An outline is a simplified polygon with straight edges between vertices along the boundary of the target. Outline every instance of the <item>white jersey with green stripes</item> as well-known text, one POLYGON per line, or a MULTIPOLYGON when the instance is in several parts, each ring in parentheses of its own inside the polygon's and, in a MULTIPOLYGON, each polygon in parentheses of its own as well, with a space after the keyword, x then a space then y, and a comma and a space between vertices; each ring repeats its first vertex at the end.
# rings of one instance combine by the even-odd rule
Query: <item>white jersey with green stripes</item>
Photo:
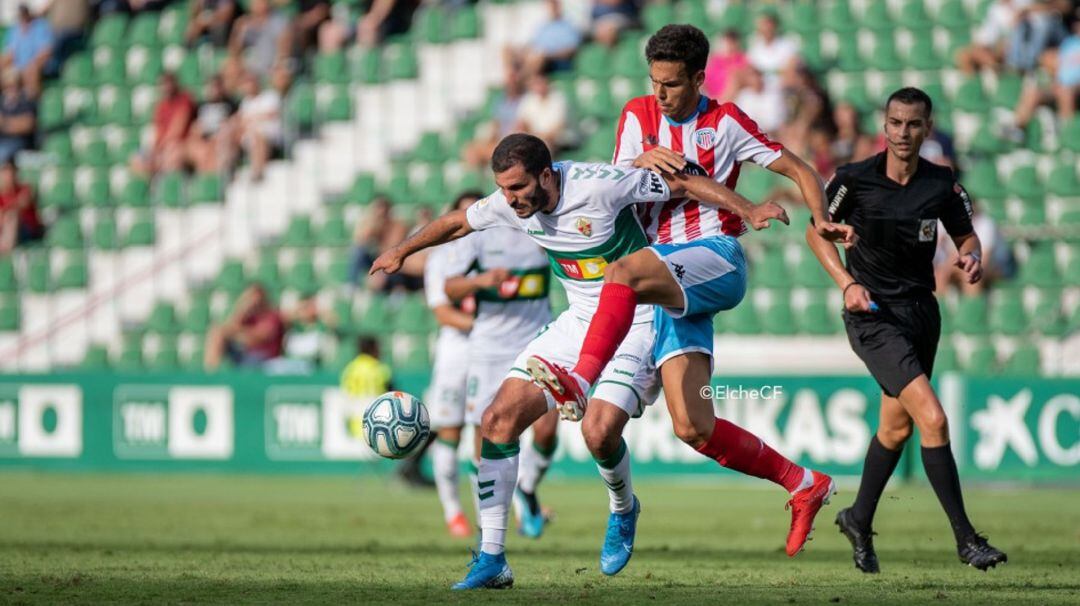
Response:
POLYGON ((545 252, 525 234, 507 227, 497 227, 480 233, 476 232, 452 243, 447 264, 447 275, 463 275, 473 272, 479 273, 500 268, 509 271, 509 277, 497 287, 476 291, 476 317, 468 339, 470 360, 505 361, 509 364, 552 318, 548 298, 551 274, 545 252))
MULTIPOLYGON (((499 190, 467 208, 467 221, 473 230, 484 230, 500 226, 510 227, 526 233, 545 250, 551 270, 566 289, 571 312, 582 320, 590 321, 598 306, 605 266, 649 244, 634 211, 633 204, 667 201, 671 195, 667 184, 660 176, 647 170, 621 167, 597 163, 560 162, 553 165, 560 178, 560 197, 557 205, 551 213, 539 212, 526 219, 518 217, 499 190)), ((637 306, 634 323, 652 321, 652 306, 637 306)))

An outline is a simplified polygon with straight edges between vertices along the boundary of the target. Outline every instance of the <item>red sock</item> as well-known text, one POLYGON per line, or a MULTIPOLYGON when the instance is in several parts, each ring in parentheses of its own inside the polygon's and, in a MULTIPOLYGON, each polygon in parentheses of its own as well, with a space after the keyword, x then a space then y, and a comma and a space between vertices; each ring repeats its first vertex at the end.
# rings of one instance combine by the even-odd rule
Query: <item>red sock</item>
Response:
POLYGON ((778 453, 753 434, 723 419, 717 418, 709 441, 697 450, 702 454, 716 461, 724 467, 749 475, 769 480, 782 486, 791 493, 800 487, 804 474, 803 468, 778 453))
POLYGON ((586 334, 574 372, 590 383, 595 383, 603 369, 615 354, 616 350, 631 328, 638 296, 629 286, 613 283, 605 283, 602 289, 597 310, 586 334))

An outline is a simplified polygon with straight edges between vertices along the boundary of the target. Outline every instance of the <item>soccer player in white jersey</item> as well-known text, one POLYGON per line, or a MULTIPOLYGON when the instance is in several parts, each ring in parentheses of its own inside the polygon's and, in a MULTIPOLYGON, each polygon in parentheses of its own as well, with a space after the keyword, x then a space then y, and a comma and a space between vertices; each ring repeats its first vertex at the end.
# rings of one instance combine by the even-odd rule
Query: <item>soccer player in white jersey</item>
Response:
MULTIPOLYGON (((453 587, 463 589, 511 587, 514 578, 504 552, 509 507, 518 474, 518 438, 526 428, 557 405, 523 370, 526 359, 539 354, 565 364, 581 343, 595 313, 606 265, 648 245, 634 212, 635 204, 667 201, 673 196, 689 195, 709 205, 729 208, 759 230, 775 219, 787 220, 785 212, 773 203, 756 206, 720 184, 703 176, 661 175, 641 169, 571 162, 553 163, 545 143, 532 135, 514 134, 503 139, 492 154, 492 167, 499 190, 466 209, 442 216, 399 245, 381 254, 370 271, 397 272, 409 254, 481 230, 504 226, 524 231, 546 250, 551 268, 567 291, 570 307, 526 347, 501 385, 481 424, 482 440, 478 477, 481 494, 481 550, 465 579, 453 587)), ((609 533, 621 538, 619 553, 600 560, 604 573, 615 574, 629 561, 640 506, 632 488, 628 456, 621 435, 626 423, 655 399, 659 388, 652 358, 654 336, 652 306, 637 307, 632 327, 597 382, 582 422, 583 437, 609 490, 609 533)))
MULTIPOLYGON (((701 395, 712 379, 713 318, 717 312, 734 308, 745 296, 747 267, 737 237, 747 230, 741 218, 727 210, 704 208, 693 199, 675 198, 661 203, 644 205, 640 215, 651 245, 608 266, 597 312, 574 363, 567 366, 539 355, 526 363, 532 375, 558 402, 566 417, 580 416, 588 392, 635 320, 640 303, 658 304, 656 319, 657 343, 654 351, 675 433, 696 451, 730 469, 772 481, 790 492, 791 523, 786 543, 786 554, 794 557, 806 544, 815 516, 835 490, 831 477, 796 465, 753 434, 716 415, 712 400, 701 395)), ((846 226, 831 224, 824 216, 824 195, 820 179, 808 165, 760 132, 756 124, 734 104, 712 101, 699 93, 709 52, 708 40, 701 31, 690 25, 666 25, 650 38, 645 51, 654 93, 628 101, 620 119, 615 160, 616 166, 645 168, 665 174, 686 173, 705 175, 734 189, 742 161, 750 161, 790 178, 800 187, 822 235, 836 241, 852 233, 846 226)))
MULTIPOLYGON (((436 431, 436 439, 431 448, 434 479, 449 533, 456 537, 469 537, 473 529, 463 511, 459 493, 457 453, 465 418, 467 372, 469 367, 468 346, 468 335, 474 324, 474 300, 464 297, 452 299, 446 293, 446 280, 454 271, 448 267, 453 256, 451 250, 461 242, 453 242, 432 249, 426 260, 424 272, 424 284, 426 300, 440 327, 435 347, 434 364, 431 381, 425 400, 429 406, 431 425, 436 431)), ((458 196, 451 209, 462 210, 482 197, 481 192, 465 192, 458 196)), ((497 279, 497 276, 478 277, 478 282, 497 279)))
MULTIPOLYGON (((480 423, 484 412, 494 399, 498 387, 511 370, 518 355, 551 320, 549 293, 551 273, 545 253, 528 235, 508 227, 498 227, 469 235, 450 244, 453 248, 448 258, 448 277, 445 288, 447 296, 457 301, 471 296, 476 302, 476 316, 468 340, 468 365, 465 422, 475 428, 474 466, 481 453, 480 423)), ((530 538, 538 538, 543 532, 545 518, 536 495, 537 485, 549 466, 557 444, 557 414, 553 411, 533 424, 532 445, 521 452, 520 470, 514 503, 519 523, 519 533, 530 538)), ((488 491, 478 489, 474 481, 475 498, 488 491)))

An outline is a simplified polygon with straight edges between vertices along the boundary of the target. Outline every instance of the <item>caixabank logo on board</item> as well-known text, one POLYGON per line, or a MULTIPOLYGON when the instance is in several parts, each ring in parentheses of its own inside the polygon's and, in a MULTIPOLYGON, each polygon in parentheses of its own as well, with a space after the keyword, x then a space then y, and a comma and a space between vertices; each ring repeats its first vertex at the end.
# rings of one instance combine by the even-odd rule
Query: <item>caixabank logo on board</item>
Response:
POLYGON ((233 392, 230 387, 220 386, 118 385, 114 391, 113 406, 113 442, 115 455, 120 459, 201 459, 224 460, 232 458, 234 448, 234 427, 233 392))
POLYGON ((29 457, 72 458, 79 457, 83 450, 83 403, 82 390, 74 385, 0 384, 0 457, 29 457))
POLYGON ((369 400, 352 398, 336 387, 299 386, 273 386, 266 390, 264 427, 267 458, 274 460, 310 461, 315 460, 371 460, 378 458, 362 437, 361 420, 369 400))

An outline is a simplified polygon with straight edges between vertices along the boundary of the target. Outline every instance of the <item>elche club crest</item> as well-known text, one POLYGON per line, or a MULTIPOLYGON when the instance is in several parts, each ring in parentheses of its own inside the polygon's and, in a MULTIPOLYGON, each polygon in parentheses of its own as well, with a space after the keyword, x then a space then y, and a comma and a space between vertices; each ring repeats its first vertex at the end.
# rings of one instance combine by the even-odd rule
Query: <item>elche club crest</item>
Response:
POLYGON ((591 221, 583 217, 579 217, 576 221, 575 225, 577 230, 585 237, 591 237, 592 233, 592 226, 591 221))

